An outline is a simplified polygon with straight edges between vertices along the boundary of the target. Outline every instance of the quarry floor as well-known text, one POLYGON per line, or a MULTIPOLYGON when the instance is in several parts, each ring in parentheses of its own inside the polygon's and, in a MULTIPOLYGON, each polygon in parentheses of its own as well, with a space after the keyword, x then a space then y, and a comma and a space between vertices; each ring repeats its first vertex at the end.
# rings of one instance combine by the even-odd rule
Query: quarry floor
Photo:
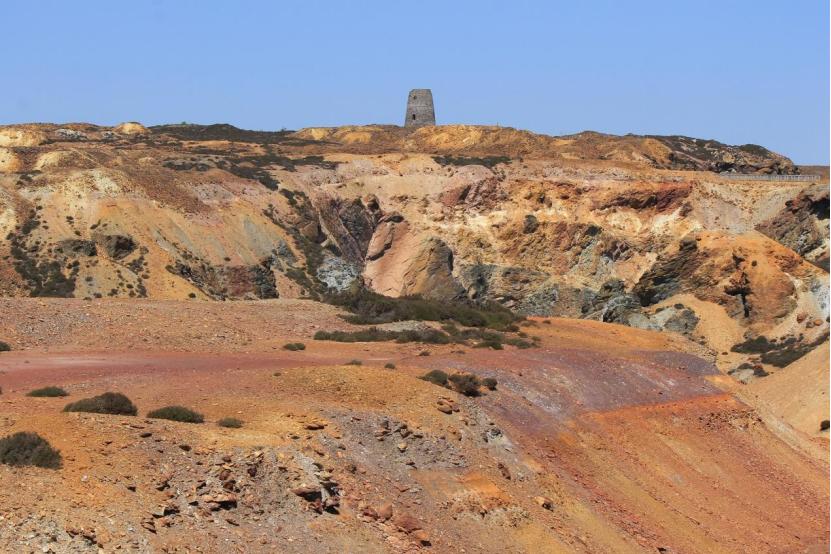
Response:
POLYGON ((397 552, 825 552, 828 541, 828 438, 801 434, 738 399, 735 382, 692 353, 696 347, 681 337, 582 320, 532 319, 526 332, 540 337, 540 348, 493 351, 454 345, 322 342, 311 339, 316 330, 349 329, 334 307, 301 300, 241 302, 27 299, 0 299, 0 335, 14 350, 0 355, 0 436, 23 430, 38 432, 62 452, 62 469, 0 468, 0 551, 273 552, 342 551, 397 552), (139 408, 139 417, 62 413, 64 403, 106 391, 125 392, 139 408), (472 399, 418 379, 429 370, 466 371, 498 379, 498 389, 472 399), (337 481, 341 500, 338 513, 318 513, 292 489, 328 479, 337 481), (170 404, 186 405, 206 415, 202 426, 143 418, 148 410, 170 404), (65 387, 69 398, 30 398, 27 391, 47 384, 65 387), (240 430, 217 427, 216 420, 230 415, 246 422, 240 430), (234 505, 214 509, 221 494, 234 494, 234 505), (299 341, 307 348, 289 353, 282 345, 299 341), (437 409, 444 402, 456 407, 450 414, 437 409))

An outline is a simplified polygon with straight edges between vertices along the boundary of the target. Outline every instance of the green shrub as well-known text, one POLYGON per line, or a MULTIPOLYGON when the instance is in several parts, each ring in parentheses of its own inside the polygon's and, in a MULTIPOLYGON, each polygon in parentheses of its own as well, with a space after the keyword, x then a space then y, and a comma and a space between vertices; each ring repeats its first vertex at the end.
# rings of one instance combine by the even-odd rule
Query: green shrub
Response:
POLYGON ((326 340, 340 342, 377 342, 397 339, 397 334, 393 332, 384 331, 372 326, 371 328, 351 332, 341 331, 317 331, 314 336, 314 340, 326 340))
POLYGON ((283 349, 291 351, 298 351, 305 350, 306 347, 304 343, 298 342, 294 342, 296 343, 288 343, 283 346, 283 349))
POLYGON ((345 364, 346 365, 362 366, 362 361, 357 359, 353 359, 345 364))
POLYGON ((106 392, 104 394, 90 398, 82 399, 69 404, 64 408, 63 412, 81 412, 120 415, 137 415, 137 408, 126 396, 120 393, 106 392))
POLYGON ((467 329, 461 331, 454 337, 457 342, 463 342, 471 340, 502 343, 505 339, 505 336, 500 332, 487 329, 475 328, 467 329))
POLYGON ((448 382, 448 375, 444 371, 438 370, 432 370, 420 378, 426 381, 443 387, 447 386, 448 382))
POLYGON ((217 421, 217 425, 221 427, 232 428, 241 428, 243 425, 243 421, 239 419, 231 417, 227 417, 221 419, 217 421))
POLYGON ((481 380, 481 385, 492 391, 496 390, 497 386, 497 381, 495 378, 491 377, 486 377, 481 380))
POLYGON ((460 331, 456 325, 452 323, 442 324, 442 330, 449 335, 454 336, 458 335, 460 331))
POLYGON ((474 397, 480 394, 479 388, 480 384, 478 379, 475 375, 458 373, 449 377, 449 380, 454 390, 466 396, 470 396, 474 397))
POLYGON ((182 406, 175 405, 161 408, 148 412, 147 418, 162 419, 190 423, 203 423, 204 419, 203 415, 182 406))
POLYGON ((510 345, 514 346, 518 348, 523 349, 531 348, 535 346, 535 344, 529 341, 516 337, 506 338, 505 342, 510 345))
POLYGON ((448 344, 451 342, 451 338, 444 332, 433 329, 424 329, 420 330, 405 330, 397 333, 396 342, 403 343, 415 342, 433 344, 448 344))
POLYGON ((36 433, 30 432, 19 432, 0 439, 0 463, 13 466, 34 466, 43 468, 54 469, 60 468, 62 460, 59 451, 51 447, 50 443, 36 433))
POLYGON ((396 369, 396 365, 393 363, 389 362, 384 365, 384 368, 389 369, 396 369))
POLYGON ((27 396, 34 397, 63 397, 68 396, 68 393, 63 389, 59 387, 55 386, 49 386, 33 390, 28 393, 27 396))
POLYGON ((497 340, 491 339, 487 339, 474 344, 474 348, 490 348, 496 350, 503 350, 503 344, 497 340))
POLYGON ((11 348, 9 344, 3 341, 0 341, 0 352, 7 352, 11 350, 11 348))
POLYGON ((435 344, 450 344, 450 337, 441 331, 430 329, 419 330, 387 331, 373 327, 354 331, 317 331, 314 336, 314 340, 326 340, 340 342, 378 342, 394 340, 399 343, 417 342, 435 344))

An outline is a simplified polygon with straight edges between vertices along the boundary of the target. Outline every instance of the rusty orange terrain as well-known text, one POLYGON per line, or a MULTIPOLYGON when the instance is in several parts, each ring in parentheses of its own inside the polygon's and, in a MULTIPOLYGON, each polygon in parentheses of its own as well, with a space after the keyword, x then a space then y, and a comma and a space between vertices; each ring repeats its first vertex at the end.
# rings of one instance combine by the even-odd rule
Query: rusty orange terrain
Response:
POLYGON ((238 303, 3 299, 0 329, 20 347, 0 355, 0 434, 36 430, 64 454, 61 470, 1 467, 0 510, 0 551, 21 551, 256 552, 416 552, 819 552, 828 541, 828 462, 782 440, 779 429, 721 386, 715 365, 692 354, 697 348, 678 337, 588 321, 534 319, 526 331, 541 338, 539 348, 494 351, 464 347, 384 343, 345 344, 310 340, 315 329, 348 328, 332 308, 303 300, 238 303), (62 413, 64 403, 110 390, 126 393, 139 407, 139 417, 62 413), (470 398, 417 378, 432 368, 497 378, 497 389, 470 398), (146 418, 149 409, 177 403, 203 412, 207 422, 199 425, 146 418), (60 384, 71 394, 68 398, 30 398, 29 389, 60 384), (231 416, 245 421, 239 430, 217 427, 216 420, 231 416), (283 343, 301 340, 305 351, 283 351, 283 343), (75 318, 52 327, 49 317, 75 318), (181 326, 183 314, 199 325, 181 326), (51 336, 49 351, 40 342, 51 336))

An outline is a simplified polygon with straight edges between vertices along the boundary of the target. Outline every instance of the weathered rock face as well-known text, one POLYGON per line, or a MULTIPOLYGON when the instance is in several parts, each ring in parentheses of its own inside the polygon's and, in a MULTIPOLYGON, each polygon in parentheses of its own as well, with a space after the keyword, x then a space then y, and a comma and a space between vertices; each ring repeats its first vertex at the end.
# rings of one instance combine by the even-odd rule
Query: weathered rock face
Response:
POLYGON ((178 261, 174 266, 167 267, 169 272, 185 279, 211 298, 220 300, 231 299, 258 299, 277 298, 278 294, 275 283, 275 278, 270 268, 261 266, 226 266, 216 267, 201 263, 189 265, 178 261))
POLYGON ((673 254, 657 263, 647 272, 643 276, 634 287, 633 291, 643 305, 648 306, 666 299, 680 292, 682 287, 691 286, 695 288, 710 286, 719 281, 719 276, 706 272, 697 276, 698 280, 694 280, 693 276, 705 261, 705 256, 700 253, 696 241, 692 238, 687 238, 680 243, 677 253, 673 254))
POLYGON ((390 296, 400 296, 419 295, 426 297, 447 300, 463 297, 463 289, 453 275, 454 265, 453 252, 441 239, 431 236, 419 236, 410 232, 409 226, 404 222, 389 221, 382 222, 378 233, 370 244, 364 276, 367 284, 377 292, 390 296))
POLYGON ((734 343, 760 335, 770 338, 796 336, 810 341, 827 326, 828 195, 824 187, 801 183, 725 181, 714 174, 659 170, 665 168, 792 172, 789 160, 755 147, 734 147, 679 137, 612 137, 591 132, 559 139, 508 129, 464 126, 417 128, 359 127, 274 133, 246 131, 223 125, 108 129, 89 125, 4 127, 0 165, 0 252, 0 293, 15 295, 195 297, 220 299, 319 296, 327 289, 345 290, 358 279, 382 294, 498 302, 524 314, 590 318, 642 327, 676 330, 706 343, 728 335, 734 343), (824 323, 806 329, 803 321, 817 319, 824 323), (725 336, 714 328, 732 326, 725 336))
POLYGON ((802 192, 795 198, 786 202, 784 209, 756 227, 758 231, 788 247, 811 262, 827 271, 829 270, 829 195, 827 186, 818 185, 802 192))
POLYGON ((316 205, 320 220, 326 229, 326 236, 330 237, 343 257, 354 263, 362 263, 365 257, 369 243, 373 235, 379 214, 379 209, 376 202, 370 199, 367 203, 372 207, 365 206, 361 199, 345 200, 334 198, 323 198, 316 205))
POLYGON ((136 249, 136 245, 132 238, 128 235, 94 233, 93 237, 96 243, 100 244, 109 257, 115 259, 122 259, 131 254, 136 249))
MULTIPOLYGON (((668 166, 674 169, 701 170, 720 172, 727 172, 773 174, 791 174, 797 172, 794 164, 786 158, 775 154, 761 146, 751 144, 739 146, 729 146, 717 141, 697 139, 680 136, 654 136, 653 138, 666 146, 670 151, 668 158, 668 166)), ((666 162, 658 163, 658 167, 667 166, 666 162)))

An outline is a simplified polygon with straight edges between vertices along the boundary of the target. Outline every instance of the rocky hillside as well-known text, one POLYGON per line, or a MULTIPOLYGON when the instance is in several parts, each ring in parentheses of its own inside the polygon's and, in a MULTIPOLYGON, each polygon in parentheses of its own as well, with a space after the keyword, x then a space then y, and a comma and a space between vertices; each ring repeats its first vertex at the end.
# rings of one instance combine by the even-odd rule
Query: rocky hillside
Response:
POLYGON ((110 128, 81 124, 0 127, 0 296, 127 297, 216 300, 312 297, 362 283, 386 296, 419 295, 445 300, 494 301, 523 314, 588 318, 681 333, 707 346, 720 368, 746 380, 774 371, 805 354, 828 336, 828 197, 827 184, 723 180, 714 171, 793 174, 799 170, 786 158, 754 145, 736 147, 684 137, 609 136, 591 132, 555 138, 507 128, 463 126, 424 127, 414 130, 375 126, 272 132, 247 131, 228 126, 169 125, 148 129, 133 123, 110 128))

